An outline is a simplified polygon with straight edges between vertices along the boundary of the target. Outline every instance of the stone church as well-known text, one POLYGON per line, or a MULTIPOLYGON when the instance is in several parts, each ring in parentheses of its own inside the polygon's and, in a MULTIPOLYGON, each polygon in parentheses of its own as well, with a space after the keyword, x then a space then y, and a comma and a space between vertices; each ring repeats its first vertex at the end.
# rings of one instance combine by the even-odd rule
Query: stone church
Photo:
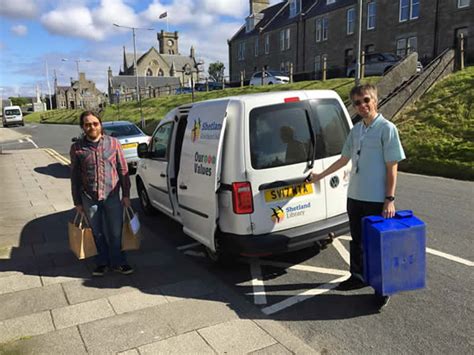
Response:
POLYGON ((178 42, 179 38, 177 31, 173 32, 164 32, 162 29, 157 35, 159 47, 158 52, 154 46, 140 56, 137 55, 137 66, 135 69, 133 53, 127 53, 124 46, 123 53, 123 64, 117 76, 113 76, 110 66, 108 72, 108 90, 110 103, 115 103, 137 99, 136 98, 137 73, 141 98, 155 97, 174 93, 178 87, 190 87, 191 79, 191 74, 195 83, 197 82, 198 74, 194 48, 191 47, 189 55, 181 55, 179 52, 178 42))

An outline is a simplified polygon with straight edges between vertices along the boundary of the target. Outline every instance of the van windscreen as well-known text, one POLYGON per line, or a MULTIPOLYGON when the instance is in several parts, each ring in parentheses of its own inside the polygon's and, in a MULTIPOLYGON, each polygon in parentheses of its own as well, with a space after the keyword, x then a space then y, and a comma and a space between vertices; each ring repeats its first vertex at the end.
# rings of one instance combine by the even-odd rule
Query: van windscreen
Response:
POLYGON ((21 113, 19 109, 6 109, 5 111, 5 115, 21 115, 21 113))

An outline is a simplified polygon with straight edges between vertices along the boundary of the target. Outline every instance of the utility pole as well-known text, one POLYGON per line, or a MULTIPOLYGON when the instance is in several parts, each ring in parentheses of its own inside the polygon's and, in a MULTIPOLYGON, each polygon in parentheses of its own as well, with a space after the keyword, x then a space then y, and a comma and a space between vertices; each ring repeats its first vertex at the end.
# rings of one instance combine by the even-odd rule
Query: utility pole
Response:
POLYGON ((49 96, 50 110, 54 109, 53 108, 52 105, 52 99, 51 88, 49 78, 49 72, 48 63, 46 59, 45 63, 46 67, 46 75, 48 90, 49 96))

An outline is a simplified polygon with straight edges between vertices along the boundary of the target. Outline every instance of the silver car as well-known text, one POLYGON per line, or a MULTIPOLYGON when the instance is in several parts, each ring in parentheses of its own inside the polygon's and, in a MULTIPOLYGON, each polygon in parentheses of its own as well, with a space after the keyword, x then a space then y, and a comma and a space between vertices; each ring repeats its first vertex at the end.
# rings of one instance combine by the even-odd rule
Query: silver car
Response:
POLYGON ((110 136, 117 138, 121 144, 124 152, 125 158, 128 164, 131 173, 135 172, 137 164, 140 159, 137 153, 137 146, 141 143, 149 143, 151 137, 142 132, 135 124, 125 121, 114 121, 110 122, 104 122, 103 125, 104 133, 110 136))
POLYGON ((249 84, 251 86, 257 86, 262 85, 263 81, 263 85, 284 84, 288 84, 289 82, 289 77, 286 75, 282 73, 275 71, 266 71, 264 72, 257 72, 253 74, 249 84))

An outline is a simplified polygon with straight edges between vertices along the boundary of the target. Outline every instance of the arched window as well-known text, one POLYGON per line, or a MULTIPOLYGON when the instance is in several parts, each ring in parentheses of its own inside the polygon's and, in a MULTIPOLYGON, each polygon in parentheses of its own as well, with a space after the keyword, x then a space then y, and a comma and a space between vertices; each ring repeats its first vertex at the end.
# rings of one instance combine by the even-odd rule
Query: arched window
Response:
POLYGON ((146 74, 146 76, 153 76, 153 73, 151 69, 149 68, 148 67, 146 74))
POLYGON ((164 76, 164 73, 162 69, 159 69, 158 74, 158 76, 164 76))

